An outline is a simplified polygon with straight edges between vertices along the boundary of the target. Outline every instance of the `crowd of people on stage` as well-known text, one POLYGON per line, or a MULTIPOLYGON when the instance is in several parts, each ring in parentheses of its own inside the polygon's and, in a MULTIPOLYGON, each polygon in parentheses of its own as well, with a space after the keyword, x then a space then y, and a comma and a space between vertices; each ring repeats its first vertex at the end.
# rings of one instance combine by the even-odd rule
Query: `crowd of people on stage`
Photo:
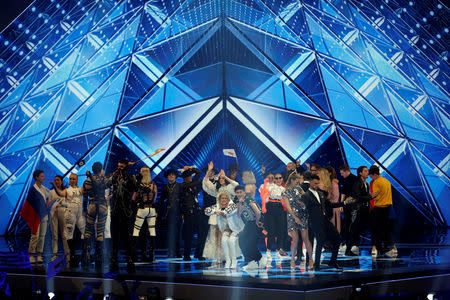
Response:
POLYGON ((100 162, 94 163, 80 187, 76 173, 69 174, 69 187, 64 186, 62 176, 58 175, 53 178, 51 191, 45 187, 45 173, 41 170, 34 171, 33 176, 35 183, 30 189, 22 212, 32 231, 29 246, 30 263, 43 263, 42 255, 48 223, 51 224, 53 260, 57 258, 59 237, 68 263, 71 267, 88 266, 94 261, 96 267, 102 268, 104 260, 108 262, 111 270, 117 270, 119 265, 119 241, 126 246, 127 271, 132 272, 137 258, 136 249, 142 230, 146 231, 150 246, 141 253, 144 261, 153 262, 156 239, 167 240, 168 258, 181 258, 185 261, 191 261, 194 232, 198 232, 194 257, 199 260, 213 260, 219 268, 234 269, 238 267, 237 257, 243 256, 245 263, 243 270, 263 268, 287 255, 286 250, 290 250, 291 258, 290 265, 294 269, 303 258, 303 244, 306 249, 305 263, 307 269, 319 270, 323 248, 332 253, 328 266, 341 270, 337 260, 338 252, 345 239, 345 256, 356 256, 362 231, 368 228, 371 232, 372 255, 397 255, 397 250, 391 239, 389 223, 389 215, 392 204, 392 194, 390 182, 381 176, 378 166, 359 166, 354 176, 347 164, 340 166, 339 172, 343 179, 339 181, 335 170, 332 166, 323 167, 317 164, 306 164, 304 169, 299 162, 289 162, 283 172, 267 171, 264 165, 260 170, 264 180, 258 188, 254 173, 249 170, 241 173, 237 165, 231 166, 227 172, 214 168, 213 161, 209 163, 202 179, 202 171, 193 166, 185 166, 182 170, 169 169, 164 174, 168 182, 163 186, 158 200, 158 186, 152 181, 150 168, 144 166, 138 174, 132 175, 127 172, 129 162, 121 158, 116 171, 107 177, 100 162), (81 258, 75 254, 74 232, 76 227, 81 232, 82 250, 81 258), (157 235, 156 223, 158 215, 167 220, 167 235, 157 235), (40 222, 30 222, 33 218, 24 212, 31 202, 40 222), (265 236, 265 254, 258 248, 260 236, 265 236), (182 255, 180 245, 181 235, 184 242, 184 251, 182 255), (199 204, 198 197, 203 192, 203 205, 199 204), (261 197, 261 205, 254 199, 257 195, 261 197), (236 177, 240 173, 241 183, 236 177), (182 182, 177 181, 178 176, 182 178, 182 182), (314 240, 316 245, 313 253, 314 240))

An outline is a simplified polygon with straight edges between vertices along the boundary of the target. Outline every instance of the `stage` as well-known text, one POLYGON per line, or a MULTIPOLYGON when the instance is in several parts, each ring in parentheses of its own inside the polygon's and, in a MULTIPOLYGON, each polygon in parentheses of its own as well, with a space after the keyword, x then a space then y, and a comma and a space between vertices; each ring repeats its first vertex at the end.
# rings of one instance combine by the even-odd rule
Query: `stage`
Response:
MULTIPOLYGON (((326 263, 330 254, 324 252, 321 271, 306 271, 304 261, 292 271, 289 256, 285 256, 280 260, 274 258, 269 268, 245 272, 240 270, 226 270, 216 267, 213 261, 199 261, 193 258, 192 262, 186 262, 181 259, 167 259, 164 249, 156 252, 156 263, 136 263, 136 273, 127 273, 126 264, 121 262, 119 273, 109 273, 107 268, 100 272, 96 271, 94 267, 69 269, 45 263, 50 259, 50 253, 44 257, 45 261, 42 266, 31 266, 27 260, 27 252, 9 252, 2 245, 2 271, 6 272, 10 290, 15 299, 26 299, 34 285, 34 294, 41 295, 52 292, 56 295, 68 294, 76 296, 81 293, 90 294, 100 298, 110 294, 127 299, 132 295, 155 297, 158 293, 162 298, 183 299, 330 299, 360 299, 390 297, 394 296, 403 299, 416 299, 432 292, 441 295, 450 292, 450 245, 447 233, 438 235, 428 240, 423 231, 422 243, 412 243, 407 241, 397 244, 399 252, 397 257, 381 256, 374 257, 369 254, 370 246, 360 247, 360 255, 355 257, 345 257, 341 251, 338 259, 343 271, 327 268, 326 263)), ((240 260, 241 267, 244 261, 240 260)))

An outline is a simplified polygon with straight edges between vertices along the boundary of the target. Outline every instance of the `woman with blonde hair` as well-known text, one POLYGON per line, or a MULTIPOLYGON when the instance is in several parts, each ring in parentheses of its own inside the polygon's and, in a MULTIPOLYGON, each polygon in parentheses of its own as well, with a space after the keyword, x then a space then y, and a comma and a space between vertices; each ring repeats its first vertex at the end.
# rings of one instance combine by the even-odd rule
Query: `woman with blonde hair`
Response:
POLYGON ((205 214, 208 216, 217 215, 217 224, 218 228, 222 234, 220 242, 222 251, 226 260, 225 267, 227 269, 235 269, 237 266, 237 262, 236 257, 239 255, 238 250, 238 235, 244 228, 244 224, 241 218, 237 214, 238 207, 231 199, 228 193, 223 192, 218 195, 218 203, 205 209, 205 214))
POLYGON ((253 172, 251 171, 244 171, 242 174, 242 178, 243 182, 245 185, 245 193, 251 197, 249 198, 255 199, 256 187, 256 180, 253 172))
MULTIPOLYGON (((151 175, 149 167, 143 167, 140 171, 140 175, 136 176, 139 180, 136 191, 133 193, 132 200, 136 202, 138 209, 136 215, 133 232, 133 237, 135 240, 135 246, 144 220, 147 220, 149 234, 150 236, 150 245, 148 261, 152 262, 154 259, 154 249, 155 245, 156 229, 155 227, 157 214, 155 209, 155 205, 157 194, 157 185, 151 181, 151 175)), ((144 250, 143 256, 145 256, 145 252, 144 250)))
POLYGON ((305 204, 301 201, 301 197, 304 192, 300 186, 300 176, 294 172, 289 175, 285 188, 287 189, 282 194, 283 203, 288 212, 287 226, 288 234, 292 237, 291 250, 291 267, 295 269, 296 263, 296 255, 301 256, 301 253, 297 253, 297 248, 299 240, 298 230, 300 231, 302 239, 306 247, 309 260, 307 268, 311 269, 314 264, 312 254, 312 245, 309 239, 308 232, 308 215, 305 204))
POLYGON ((320 179, 319 185, 319 189, 320 189, 325 192, 326 192, 327 198, 328 199, 330 199, 330 196, 332 188, 330 177, 330 174, 327 169, 323 168, 320 168, 318 171, 318 175, 320 179))

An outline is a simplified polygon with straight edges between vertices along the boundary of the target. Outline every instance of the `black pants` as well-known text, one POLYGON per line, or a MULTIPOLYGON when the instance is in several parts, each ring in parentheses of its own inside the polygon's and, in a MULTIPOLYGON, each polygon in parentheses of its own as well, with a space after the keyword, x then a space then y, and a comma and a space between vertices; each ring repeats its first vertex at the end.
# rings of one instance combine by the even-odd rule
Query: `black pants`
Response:
POLYGON ((245 263, 255 260, 255 261, 259 261, 262 256, 257 246, 258 240, 258 228, 254 221, 246 223, 244 228, 242 232, 240 233, 239 238, 239 244, 241 249, 244 256, 245 263))
POLYGON ((180 238, 181 216, 181 212, 177 209, 169 209, 167 217, 168 229, 167 237, 168 249, 168 255, 172 257, 177 257, 180 253, 180 238))
POLYGON ((342 223, 341 230, 341 235, 343 240, 345 240, 346 244, 350 242, 349 240, 350 238, 350 228, 352 216, 351 211, 352 211, 351 207, 344 207, 344 219, 342 223))
POLYGON ((389 206, 387 207, 375 207, 372 213, 374 214, 374 242, 376 246, 378 251, 384 252, 388 247, 392 246, 391 233, 389 221, 390 209, 392 208, 389 206))
POLYGON ((194 232, 196 231, 198 235, 198 239, 196 248, 195 253, 195 257, 199 258, 202 254, 204 246, 204 240, 202 244, 200 236, 206 235, 204 233, 206 227, 202 224, 204 214, 203 213, 198 206, 193 206, 195 207, 184 208, 183 214, 184 216, 183 232, 184 240, 184 256, 189 256, 191 251, 194 232))
POLYGON ((119 241, 125 244, 127 248, 127 256, 131 257, 133 246, 129 238, 132 234, 132 229, 134 225, 135 216, 133 215, 129 216, 121 210, 117 209, 117 210, 111 212, 111 235, 113 247, 112 246, 113 254, 113 259, 117 260, 119 251, 119 241))
POLYGON ((267 208, 267 212, 265 218, 265 223, 268 233, 268 241, 267 246, 269 250, 276 250, 280 249, 283 245, 283 231, 287 231, 287 225, 283 226, 282 218, 283 220, 283 214, 286 214, 281 203, 277 202, 268 202, 266 206, 267 208))
POLYGON ((320 266, 320 260, 323 246, 328 243, 331 247, 331 253, 332 253, 331 257, 330 262, 335 262, 337 259, 338 252, 341 239, 339 233, 334 225, 328 220, 324 220, 318 224, 313 224, 312 226, 317 243, 316 245, 315 258, 315 266, 320 266))
POLYGON ((348 220, 350 224, 348 230, 348 232, 346 242, 346 251, 350 250, 352 246, 357 245, 355 246, 359 246, 360 242, 361 219, 361 215, 362 211, 359 205, 357 206, 353 206, 350 210, 350 220, 348 220))

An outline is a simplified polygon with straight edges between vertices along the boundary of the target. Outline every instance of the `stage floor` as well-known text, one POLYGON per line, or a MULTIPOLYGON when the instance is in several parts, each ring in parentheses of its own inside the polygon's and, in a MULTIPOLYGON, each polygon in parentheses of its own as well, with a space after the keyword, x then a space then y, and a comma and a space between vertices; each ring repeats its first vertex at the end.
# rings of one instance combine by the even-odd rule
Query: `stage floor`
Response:
MULTIPOLYGON (((237 294, 239 299, 256 297, 271 299, 276 295, 284 295, 283 298, 305 298, 328 297, 332 299, 339 294, 343 300, 357 293, 368 293, 367 295, 384 295, 392 293, 443 291, 450 289, 450 248, 449 237, 446 233, 440 235, 437 240, 428 240, 424 235, 422 244, 418 242, 412 243, 407 241, 397 244, 399 252, 396 257, 382 256, 370 256, 370 246, 361 246, 359 256, 347 257, 340 253, 338 259, 343 271, 328 268, 324 263, 320 271, 306 271, 304 261, 293 270, 290 266, 290 256, 285 256, 281 259, 273 259, 271 265, 263 269, 248 271, 219 269, 212 260, 200 261, 193 259, 189 262, 178 259, 167 259, 165 251, 157 251, 155 263, 136 263, 136 273, 127 273, 125 263, 121 263, 119 272, 108 272, 107 268, 99 272, 94 267, 70 269, 59 265, 45 263, 41 266, 30 266, 26 251, 7 251, 6 244, 0 243, 1 261, 0 271, 7 272, 12 292, 25 281, 35 281, 37 286, 49 290, 81 290, 87 285, 95 286, 94 293, 103 294, 113 293, 126 294, 123 283, 127 282, 129 289, 133 289, 133 282, 139 286, 134 288, 141 293, 148 293, 148 288, 158 288, 163 297, 172 297, 176 299, 198 299, 203 298, 226 299, 237 294)), ((323 252, 322 261, 327 262, 331 254, 323 252)), ((47 262, 50 258, 49 253, 45 258, 47 262)), ((243 261, 239 260, 239 265, 243 266, 243 261)))

